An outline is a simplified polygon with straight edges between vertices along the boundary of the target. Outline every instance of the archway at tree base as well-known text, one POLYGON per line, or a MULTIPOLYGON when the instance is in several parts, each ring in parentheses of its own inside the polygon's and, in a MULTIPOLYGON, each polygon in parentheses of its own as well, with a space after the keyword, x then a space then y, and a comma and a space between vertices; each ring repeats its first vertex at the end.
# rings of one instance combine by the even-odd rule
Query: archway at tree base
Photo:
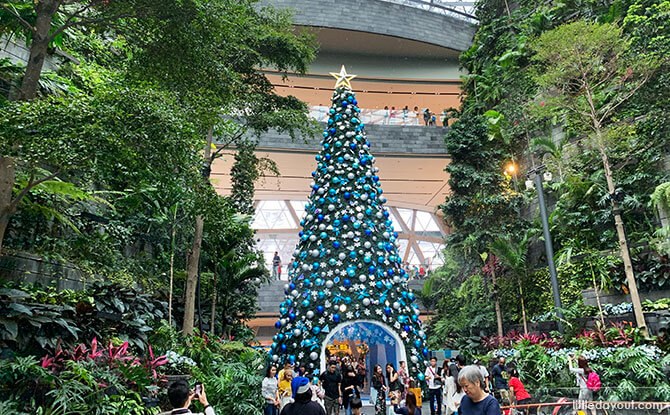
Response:
POLYGON ((407 357, 404 343, 395 330, 391 327, 381 322, 373 320, 355 320, 342 323, 333 328, 324 340, 320 356, 320 365, 321 373, 326 370, 327 356, 326 351, 329 345, 332 345, 334 341, 365 345, 367 346, 368 352, 366 358, 366 366, 368 370, 368 380, 372 369, 378 363, 384 370, 386 363, 392 363, 397 370, 401 361, 407 361, 407 357))

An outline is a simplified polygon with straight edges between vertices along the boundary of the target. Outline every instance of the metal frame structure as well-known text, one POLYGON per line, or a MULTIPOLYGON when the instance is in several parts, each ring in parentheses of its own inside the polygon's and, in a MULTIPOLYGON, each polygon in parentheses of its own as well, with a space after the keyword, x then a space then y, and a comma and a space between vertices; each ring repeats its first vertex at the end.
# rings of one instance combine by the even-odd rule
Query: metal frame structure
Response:
POLYGON ((431 12, 450 16, 473 23, 479 22, 475 15, 476 1, 442 0, 382 0, 389 2, 417 8, 431 12))
MULTIPOLYGON (((444 247, 444 237, 449 234, 449 228, 444 224, 443 220, 431 212, 422 210, 387 206, 391 219, 398 234, 399 250, 403 257, 403 262, 413 266, 423 265, 430 269, 442 264, 443 260, 441 254, 444 247)), ((278 251, 285 268, 290 261, 298 241, 298 234, 300 230, 300 216, 297 212, 299 207, 307 202, 291 200, 259 200, 254 202, 256 211, 252 225, 256 232, 256 237, 259 248, 263 250, 266 262, 270 269, 274 250, 278 251)), ((282 277, 286 279, 287 272, 282 272, 282 277)))

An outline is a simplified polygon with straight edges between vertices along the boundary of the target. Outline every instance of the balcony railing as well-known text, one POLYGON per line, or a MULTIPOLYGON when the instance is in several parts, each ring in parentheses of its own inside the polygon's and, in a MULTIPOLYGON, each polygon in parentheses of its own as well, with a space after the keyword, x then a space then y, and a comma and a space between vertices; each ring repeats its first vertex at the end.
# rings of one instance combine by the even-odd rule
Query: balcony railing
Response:
MULTIPOLYGON (((419 111, 418 113, 412 110, 406 111, 402 110, 368 109, 361 109, 359 118, 364 124, 375 125, 419 126, 426 124, 423 117, 423 112, 419 111)), ((329 115, 328 111, 330 107, 326 106, 310 106, 310 117, 320 122, 327 122, 329 115)), ((441 122, 441 114, 434 114, 436 119, 436 124, 441 122)))

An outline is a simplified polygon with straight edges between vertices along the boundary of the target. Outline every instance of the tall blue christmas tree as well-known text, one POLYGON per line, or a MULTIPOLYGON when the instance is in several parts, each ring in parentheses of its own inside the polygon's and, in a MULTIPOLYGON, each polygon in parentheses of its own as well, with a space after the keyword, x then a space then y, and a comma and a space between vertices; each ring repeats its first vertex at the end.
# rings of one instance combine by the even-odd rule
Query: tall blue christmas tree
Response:
POLYGON ((346 74, 344 65, 339 73, 330 73, 338 79, 332 99, 327 126, 323 133, 322 149, 316 157, 317 165, 313 174, 312 189, 301 226, 300 239, 289 267, 290 283, 285 286, 285 299, 280 306, 280 318, 275 325, 278 330, 270 351, 271 360, 278 363, 289 361, 297 365, 304 365, 315 372, 319 370, 321 353, 328 333, 345 324, 360 321, 373 321, 390 330, 401 340, 411 376, 422 380, 428 354, 414 295, 407 285, 408 276, 401 266, 402 259, 398 253, 398 234, 394 230, 388 212, 384 207, 385 200, 377 172, 363 125, 359 118, 360 111, 349 81, 355 76, 346 74))

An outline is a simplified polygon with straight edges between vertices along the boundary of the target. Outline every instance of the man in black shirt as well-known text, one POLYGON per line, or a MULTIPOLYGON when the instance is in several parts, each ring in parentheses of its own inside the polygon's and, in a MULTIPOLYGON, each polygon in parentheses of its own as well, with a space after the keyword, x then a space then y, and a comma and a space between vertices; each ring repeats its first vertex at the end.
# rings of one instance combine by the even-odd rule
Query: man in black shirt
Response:
POLYGON ((329 361, 327 371, 320 375, 320 379, 325 392, 325 402, 326 415, 330 415, 332 414, 339 415, 339 406, 342 402, 342 396, 341 389, 342 377, 336 370, 337 363, 334 361, 329 361))
POLYGON ((509 377, 505 363, 505 357, 499 357, 498 364, 493 367, 491 371, 491 375, 493 382, 493 387, 499 397, 500 395, 500 405, 509 405, 510 401, 509 387, 508 382, 509 377))
POLYGON ((273 279, 281 280, 281 260, 278 254, 279 253, 275 251, 272 264, 273 266, 272 271, 272 275, 273 279))

